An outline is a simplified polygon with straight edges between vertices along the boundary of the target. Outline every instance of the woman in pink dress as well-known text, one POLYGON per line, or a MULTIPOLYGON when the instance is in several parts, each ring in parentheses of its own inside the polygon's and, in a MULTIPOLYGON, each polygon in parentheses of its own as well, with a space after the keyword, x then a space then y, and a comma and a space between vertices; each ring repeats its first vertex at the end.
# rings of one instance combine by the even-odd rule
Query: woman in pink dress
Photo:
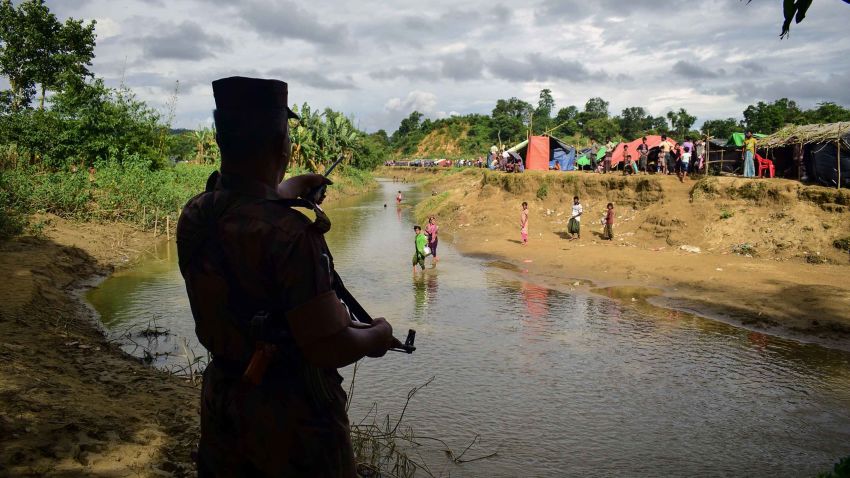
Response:
POLYGON ((522 245, 527 245, 528 237, 528 206, 527 202, 522 202, 522 209, 520 219, 521 231, 522 245))
POLYGON ((437 253, 438 239, 438 226, 436 223, 434 216, 430 216, 428 220, 428 224, 426 225, 425 232, 428 239, 428 247, 430 248, 432 257, 433 257, 432 264, 435 267, 438 261, 437 253))

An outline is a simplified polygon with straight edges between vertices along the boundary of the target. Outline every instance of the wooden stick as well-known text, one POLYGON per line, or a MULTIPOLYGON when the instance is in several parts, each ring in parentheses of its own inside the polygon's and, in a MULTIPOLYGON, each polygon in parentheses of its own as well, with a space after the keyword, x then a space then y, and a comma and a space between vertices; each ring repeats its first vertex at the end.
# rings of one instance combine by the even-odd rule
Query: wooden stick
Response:
POLYGON ((706 132, 705 151, 706 160, 705 167, 705 173, 706 177, 710 175, 710 170, 709 166, 710 164, 710 136, 709 131, 706 132))
POLYGON ((170 240, 170 214, 168 215, 166 215, 166 228, 167 240, 171 241, 170 240))
POLYGON ((158 209, 155 214, 155 221, 153 234, 155 238, 157 236, 158 224, 158 209))
POLYGON ((143 206, 143 231, 146 227, 146 207, 143 206))
POLYGON ((840 154, 841 146, 840 135, 837 141, 836 140, 837 154, 837 186, 840 191, 841 188, 841 165, 840 161, 841 157, 840 154))

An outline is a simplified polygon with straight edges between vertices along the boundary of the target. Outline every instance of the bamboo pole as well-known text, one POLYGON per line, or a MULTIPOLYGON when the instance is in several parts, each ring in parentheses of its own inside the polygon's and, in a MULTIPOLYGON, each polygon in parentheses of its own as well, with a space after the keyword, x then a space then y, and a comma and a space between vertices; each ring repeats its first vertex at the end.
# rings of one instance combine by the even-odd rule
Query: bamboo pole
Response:
POLYGON ((707 178, 710 174, 710 167, 709 169, 710 161, 710 132, 706 130, 705 151, 706 160, 705 167, 705 174, 707 178))
POLYGON ((155 219, 153 235, 155 237, 157 236, 158 226, 158 209, 155 213, 155 219))
POLYGON ((143 222, 142 229, 144 230, 146 227, 146 208, 147 207, 143 206, 143 222))
POLYGON ((838 140, 836 141, 837 153, 837 187, 840 191, 841 187, 841 165, 840 160, 841 158, 840 153, 841 149, 840 134, 838 140))
POLYGON ((167 240, 171 241, 170 240, 170 214, 167 214, 166 217, 166 230, 167 240))

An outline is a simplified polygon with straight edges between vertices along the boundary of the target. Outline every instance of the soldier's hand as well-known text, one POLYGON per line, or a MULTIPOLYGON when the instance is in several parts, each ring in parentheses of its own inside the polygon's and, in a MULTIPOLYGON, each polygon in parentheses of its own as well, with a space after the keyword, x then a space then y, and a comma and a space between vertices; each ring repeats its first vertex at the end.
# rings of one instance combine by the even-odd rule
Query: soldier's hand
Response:
POLYGON ((374 318, 371 329, 375 335, 376 347, 366 355, 375 358, 384 356, 388 350, 393 347, 395 342, 399 342, 392 336, 392 326, 382 317, 374 318))
POLYGON ((286 199, 293 199, 306 196, 312 190, 322 185, 327 185, 334 184, 329 179, 322 175, 314 173, 310 173, 292 177, 280 183, 277 188, 277 192, 280 197, 286 199))

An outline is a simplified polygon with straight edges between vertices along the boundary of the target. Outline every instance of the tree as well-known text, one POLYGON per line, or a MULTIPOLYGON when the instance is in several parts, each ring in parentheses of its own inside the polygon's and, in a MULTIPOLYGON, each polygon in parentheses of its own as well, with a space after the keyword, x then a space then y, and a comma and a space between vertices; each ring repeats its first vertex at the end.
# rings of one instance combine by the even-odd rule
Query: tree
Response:
POLYGON ((548 130, 551 125, 551 115, 555 106, 555 102, 551 94, 551 89, 544 89, 540 91, 538 105, 533 114, 533 126, 535 131, 542 133, 548 130))
POLYGON ((732 133, 741 131, 743 127, 739 121, 733 118, 727 118, 725 119, 707 120, 702 124, 701 133, 704 135, 710 135, 711 137, 722 138, 727 138, 731 137, 732 133))
POLYGON ((571 106, 559 109, 553 121, 556 127, 553 133, 567 135, 575 135, 580 129, 577 119, 579 112, 576 106, 571 106))
POLYGON ((743 113, 745 125, 747 129, 753 132, 768 134, 773 133, 788 124, 799 124, 805 121, 803 113, 797 105, 795 101, 785 98, 781 98, 771 103, 759 102, 755 105, 748 106, 743 113))
POLYGON ((59 89, 61 85, 71 81, 80 82, 91 75, 88 68, 94 55, 95 36, 93 20, 86 25, 81 21, 68 19, 63 26, 42 0, 26 0, 16 8, 10 0, 3 0, 0 4, 0 73, 9 78, 11 88, 10 105, 13 111, 28 106, 35 92, 36 83, 40 86, 41 93, 40 106, 43 110, 46 91, 59 89))
POLYGON ((622 110, 623 111, 618 119, 620 135, 629 140, 633 139, 652 130, 654 126, 654 118, 642 107, 629 107, 622 110))
POLYGON ((666 116, 670 122, 673 131, 681 138, 685 137, 697 119, 696 117, 689 114, 687 112, 684 108, 680 108, 678 112, 669 111, 666 116))
POLYGON ((613 138, 617 136, 619 129, 619 125, 614 119, 608 118, 595 118, 586 122, 583 127, 583 132, 587 137, 601 140, 605 140, 609 138, 613 138))
POLYGON ((520 141, 526 137, 526 126, 530 121, 534 108, 527 102, 526 102, 513 97, 508 100, 500 99, 497 102, 495 107, 492 112, 492 118, 494 133, 493 141, 510 142, 516 142, 520 141))
POLYGON ((578 114, 577 121, 582 128, 585 128, 588 122, 595 119, 607 119, 609 115, 608 109, 609 103, 601 98, 595 97, 590 99, 586 102, 584 110, 578 114))
POLYGON ((822 102, 824 103, 819 103, 817 108, 810 110, 804 112, 806 123, 831 123, 845 121, 850 121, 850 109, 843 107, 832 102, 822 102))

